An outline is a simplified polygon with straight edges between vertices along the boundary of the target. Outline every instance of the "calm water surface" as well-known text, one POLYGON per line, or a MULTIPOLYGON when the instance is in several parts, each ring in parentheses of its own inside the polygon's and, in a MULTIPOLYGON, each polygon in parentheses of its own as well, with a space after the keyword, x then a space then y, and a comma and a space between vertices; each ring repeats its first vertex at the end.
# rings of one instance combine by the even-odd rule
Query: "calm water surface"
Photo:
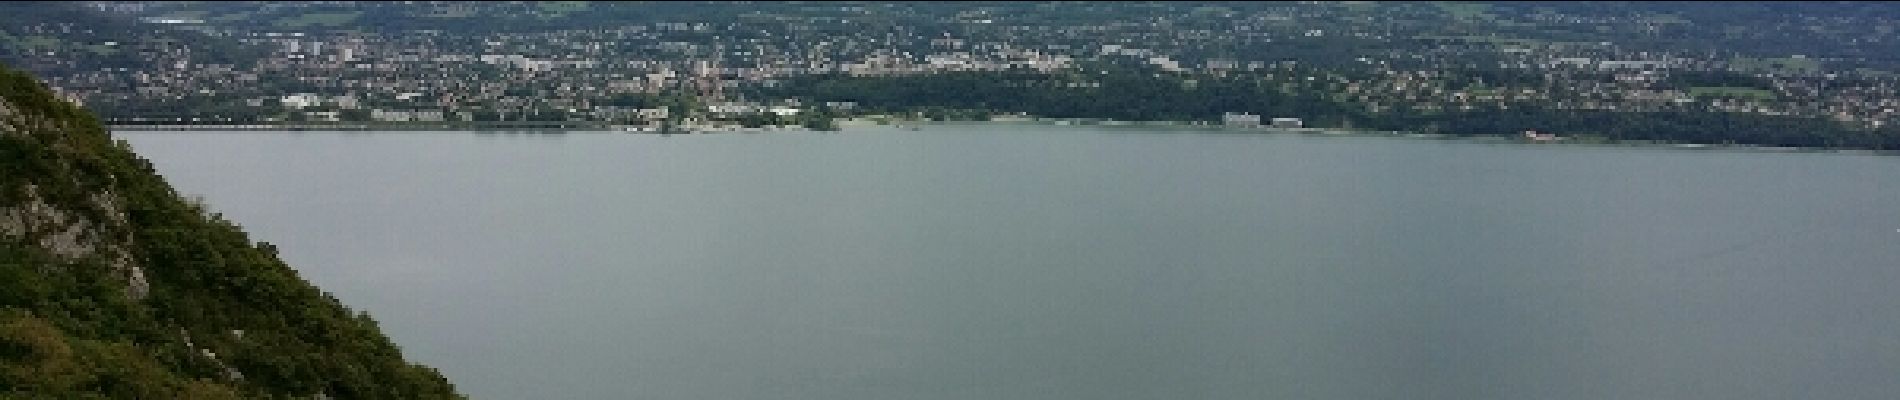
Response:
POLYGON ((875 128, 829 133, 686 135, 431 133, 120 133, 176 185, 273 244, 310 280, 375 317, 411 358, 438 368, 469 395, 492 399, 1900 399, 1900 157, 1494 144, 1410 139, 1164 132, 1149 127, 931 126, 917 132, 875 128))

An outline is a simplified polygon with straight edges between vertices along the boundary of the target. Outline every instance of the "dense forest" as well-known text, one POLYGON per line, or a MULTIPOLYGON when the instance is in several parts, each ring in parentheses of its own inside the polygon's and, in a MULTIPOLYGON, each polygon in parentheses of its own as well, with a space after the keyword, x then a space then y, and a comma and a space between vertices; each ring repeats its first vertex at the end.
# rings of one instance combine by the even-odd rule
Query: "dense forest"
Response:
POLYGON ((181 197, 123 142, 114 141, 89 112, 62 101, 33 78, 0 66, 0 398, 137 398, 148 399, 295 398, 390 399, 457 398, 452 385, 432 369, 404 361, 398 348, 380 333, 375 321, 306 282, 278 258, 271 244, 252 242, 238 226, 181 197))

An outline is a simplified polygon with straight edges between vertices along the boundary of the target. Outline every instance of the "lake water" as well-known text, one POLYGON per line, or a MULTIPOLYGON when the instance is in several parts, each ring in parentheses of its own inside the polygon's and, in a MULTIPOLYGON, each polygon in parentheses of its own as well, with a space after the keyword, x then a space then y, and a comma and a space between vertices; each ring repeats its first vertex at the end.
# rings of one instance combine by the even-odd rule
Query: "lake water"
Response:
POLYGON ((685 135, 434 133, 120 133, 182 192, 196 195, 280 251, 306 278, 376 317, 409 357, 438 368, 473 398, 513 399, 1894 399, 1900 391, 1900 157, 1478 143, 1419 139, 1219 133, 1162 128, 947 125, 911 131, 872 127, 831 133, 685 135))

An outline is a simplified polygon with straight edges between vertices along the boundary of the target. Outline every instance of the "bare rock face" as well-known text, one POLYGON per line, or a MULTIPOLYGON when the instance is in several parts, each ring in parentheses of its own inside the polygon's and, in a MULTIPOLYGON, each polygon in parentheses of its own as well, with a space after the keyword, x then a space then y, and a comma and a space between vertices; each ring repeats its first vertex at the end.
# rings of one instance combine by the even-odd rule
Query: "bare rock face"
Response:
MULTIPOLYGON (((143 299, 150 291, 143 269, 136 264, 130 252, 132 238, 127 227, 128 221, 120 197, 109 191, 89 193, 87 204, 76 205, 87 210, 66 209, 46 200, 37 186, 28 184, 18 189, 23 195, 20 201, 0 202, 0 238, 17 239, 36 244, 67 263, 96 258, 108 264, 127 281, 126 294, 134 299, 143 299), (87 215, 99 215, 105 218, 94 218, 87 215)), ((0 99, 0 135, 30 135, 24 128, 39 127, 50 123, 30 120, 4 99, 0 99)))
MULTIPOLYGON (((9 103, 3 99, 0 99, 0 121, 12 121, 17 113, 14 111, 9 103)), ((0 126, 0 134, 22 134, 10 126, 0 126)))

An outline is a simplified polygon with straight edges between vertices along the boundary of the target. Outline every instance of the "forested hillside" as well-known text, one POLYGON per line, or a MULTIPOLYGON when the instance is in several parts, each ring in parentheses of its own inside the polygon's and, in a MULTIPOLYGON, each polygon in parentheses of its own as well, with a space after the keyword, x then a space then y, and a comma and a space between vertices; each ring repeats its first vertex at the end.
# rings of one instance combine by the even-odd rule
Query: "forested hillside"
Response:
POLYGON ((32 77, 0 66, 0 398, 46 399, 59 398, 190 399, 283 398, 403 399, 458 398, 451 385, 433 369, 405 362, 398 348, 380 333, 375 321, 307 283, 277 257, 271 244, 252 242, 241 228, 179 195, 123 142, 115 141, 87 111, 61 100, 32 77))

